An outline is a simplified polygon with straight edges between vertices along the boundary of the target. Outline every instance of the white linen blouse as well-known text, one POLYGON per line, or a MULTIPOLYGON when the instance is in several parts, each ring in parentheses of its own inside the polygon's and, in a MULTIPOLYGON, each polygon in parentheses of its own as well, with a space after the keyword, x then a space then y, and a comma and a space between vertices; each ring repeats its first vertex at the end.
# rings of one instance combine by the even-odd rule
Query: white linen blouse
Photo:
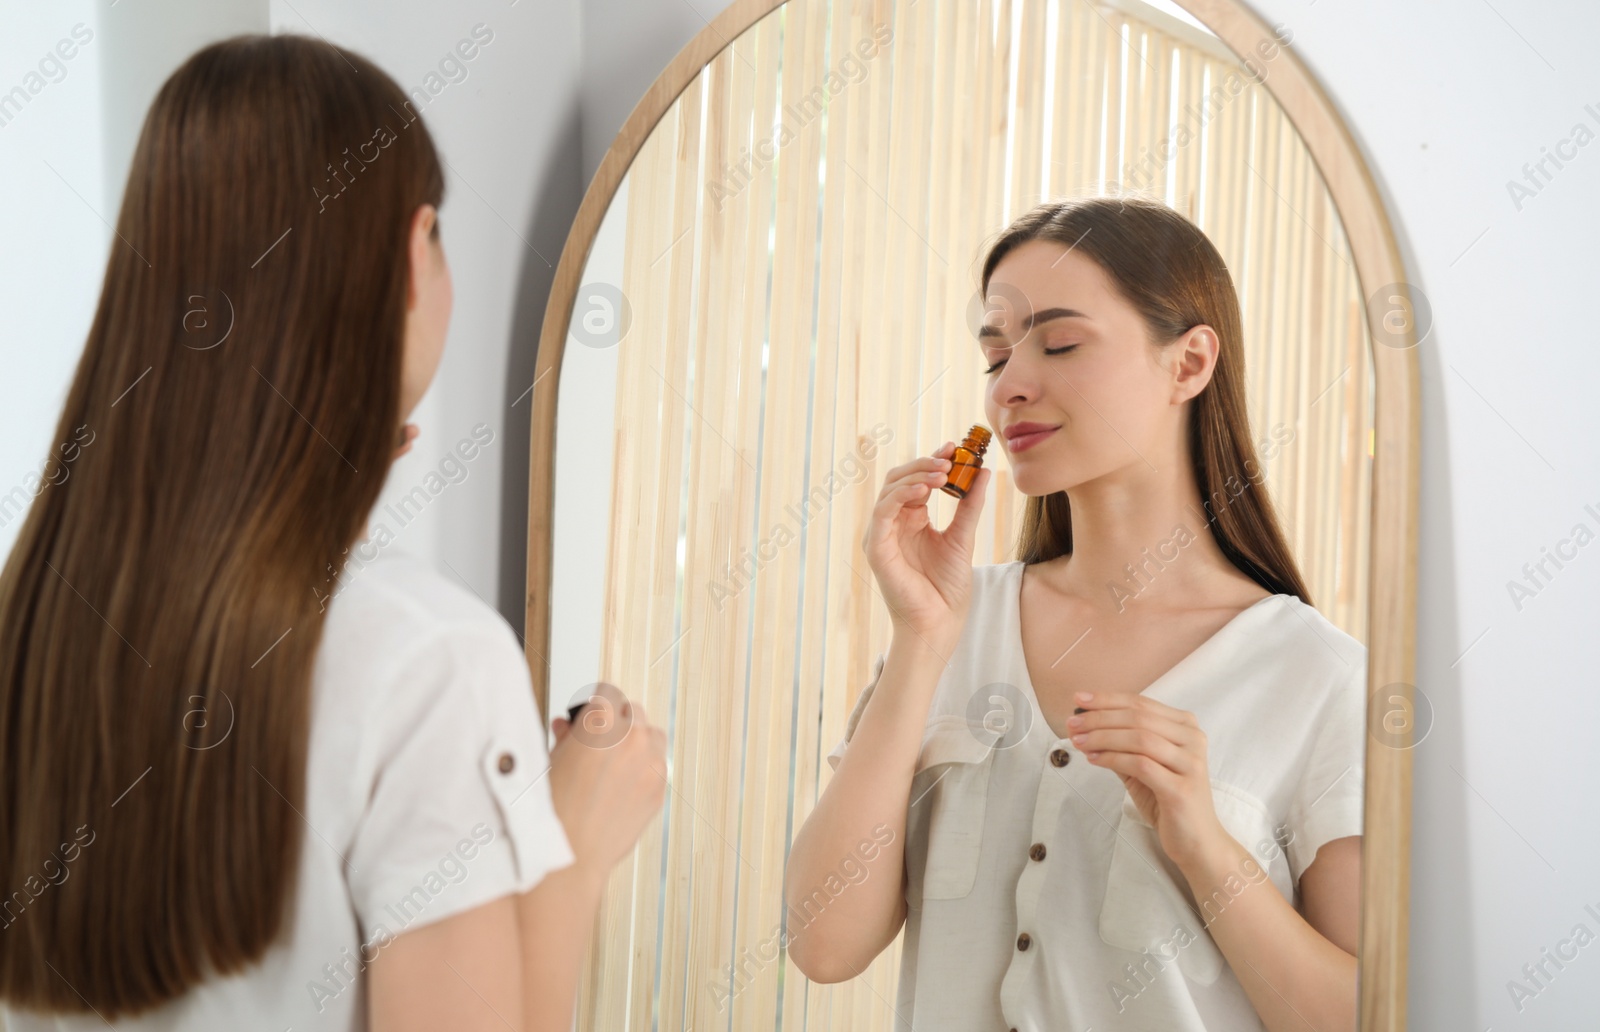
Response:
MULTIPOLYGON (((401 934, 531 887, 575 859, 550 797, 547 746, 522 648, 505 618, 479 597, 395 545, 383 546, 370 561, 357 561, 374 546, 355 549, 333 592, 312 676, 312 709, 305 799, 295 803, 304 820, 293 919, 263 956, 241 973, 209 980, 152 1011, 111 1021, 119 1032, 255 1032, 361 1032, 367 1028, 368 965, 401 934)), ((0 1007, 0 1027, 10 1032, 104 1030, 108 1023, 93 1012, 55 1017, 0 1007)), ((225 732, 214 748, 228 748, 225 732)))
MULTIPOLYGON (((933 697, 911 792, 904 846, 907 905, 896 1010, 898 1032, 950 1030, 1189 1032, 1265 1029, 1206 926, 1245 885, 1269 878, 1286 900, 1298 905, 1300 877, 1325 842, 1362 834, 1367 649, 1294 595, 1274 594, 1248 607, 1143 691, 1153 699, 1194 713, 1207 738, 1215 809, 1222 824, 1252 856, 1220 893, 1200 903, 1113 771, 1090 764, 1069 739, 1055 737, 1042 713, 1024 661, 1019 614, 1023 562, 975 566, 969 619, 933 697)), ((828 761, 836 769, 881 674, 886 655, 881 654, 828 761)))

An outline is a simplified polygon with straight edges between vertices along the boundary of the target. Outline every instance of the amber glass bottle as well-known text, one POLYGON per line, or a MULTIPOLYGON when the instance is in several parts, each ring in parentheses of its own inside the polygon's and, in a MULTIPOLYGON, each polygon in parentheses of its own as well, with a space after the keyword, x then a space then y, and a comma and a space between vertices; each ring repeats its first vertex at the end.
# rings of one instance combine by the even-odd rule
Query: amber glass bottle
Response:
POLYGON ((955 449, 951 457, 952 467, 941 490, 959 499, 964 497, 970 489, 982 464, 982 457, 992 437, 991 430, 981 425, 974 425, 965 438, 955 449))

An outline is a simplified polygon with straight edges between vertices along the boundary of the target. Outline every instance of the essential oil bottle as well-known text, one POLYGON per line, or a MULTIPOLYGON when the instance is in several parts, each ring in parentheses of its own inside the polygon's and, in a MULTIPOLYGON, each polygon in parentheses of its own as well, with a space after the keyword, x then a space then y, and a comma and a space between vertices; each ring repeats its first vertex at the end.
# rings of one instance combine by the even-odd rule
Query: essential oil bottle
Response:
POLYGON ((955 449, 950 459, 952 467, 948 474, 946 483, 941 486, 941 490, 959 499, 964 497, 971 488, 982 463, 982 457, 992 437, 991 430, 981 425, 974 425, 963 440, 955 449))

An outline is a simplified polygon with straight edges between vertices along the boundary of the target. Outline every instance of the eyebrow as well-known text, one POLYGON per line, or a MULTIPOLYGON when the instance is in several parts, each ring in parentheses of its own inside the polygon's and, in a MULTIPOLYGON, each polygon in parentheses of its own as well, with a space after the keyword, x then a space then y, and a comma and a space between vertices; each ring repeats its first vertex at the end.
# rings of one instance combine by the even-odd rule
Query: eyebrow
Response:
MULTIPOLYGON (((1055 307, 1045 309, 1030 315, 1024 327, 1024 332, 1039 323, 1062 318, 1079 318, 1089 321, 1094 321, 1083 312, 1069 308, 1055 307)), ((978 340, 993 337, 1004 337, 1004 332, 999 326, 985 325, 980 330, 978 334, 978 340)))

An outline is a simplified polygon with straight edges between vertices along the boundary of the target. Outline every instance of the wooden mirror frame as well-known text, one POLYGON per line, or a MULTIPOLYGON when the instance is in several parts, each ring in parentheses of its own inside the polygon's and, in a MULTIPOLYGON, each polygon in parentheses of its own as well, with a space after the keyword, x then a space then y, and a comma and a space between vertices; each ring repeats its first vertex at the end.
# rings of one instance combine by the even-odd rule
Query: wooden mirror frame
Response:
MULTIPOLYGON (((1282 46, 1271 77, 1262 84, 1298 130, 1334 201, 1343 224, 1367 308, 1375 394, 1367 646, 1369 726, 1378 689, 1393 712, 1413 714, 1417 535, 1420 470, 1420 378, 1415 324, 1376 325, 1372 296, 1382 285, 1409 284, 1382 197, 1352 135, 1315 78, 1289 46, 1282 46)), ((556 408, 561 363, 576 296, 595 236, 630 165, 661 117, 718 53, 786 0, 734 0, 677 54, 640 99, 601 161, 579 207, 556 269, 541 328, 532 394, 525 623, 525 644, 537 705, 548 722, 548 654, 551 623, 556 408)), ((1369 736, 1366 752, 1359 961, 1360 1032, 1401 1032, 1406 1028, 1412 721, 1406 720, 1398 735, 1369 736)), ((1238 55, 1254 54, 1258 43, 1277 43, 1271 28, 1238 0, 1175 0, 1238 55)))

